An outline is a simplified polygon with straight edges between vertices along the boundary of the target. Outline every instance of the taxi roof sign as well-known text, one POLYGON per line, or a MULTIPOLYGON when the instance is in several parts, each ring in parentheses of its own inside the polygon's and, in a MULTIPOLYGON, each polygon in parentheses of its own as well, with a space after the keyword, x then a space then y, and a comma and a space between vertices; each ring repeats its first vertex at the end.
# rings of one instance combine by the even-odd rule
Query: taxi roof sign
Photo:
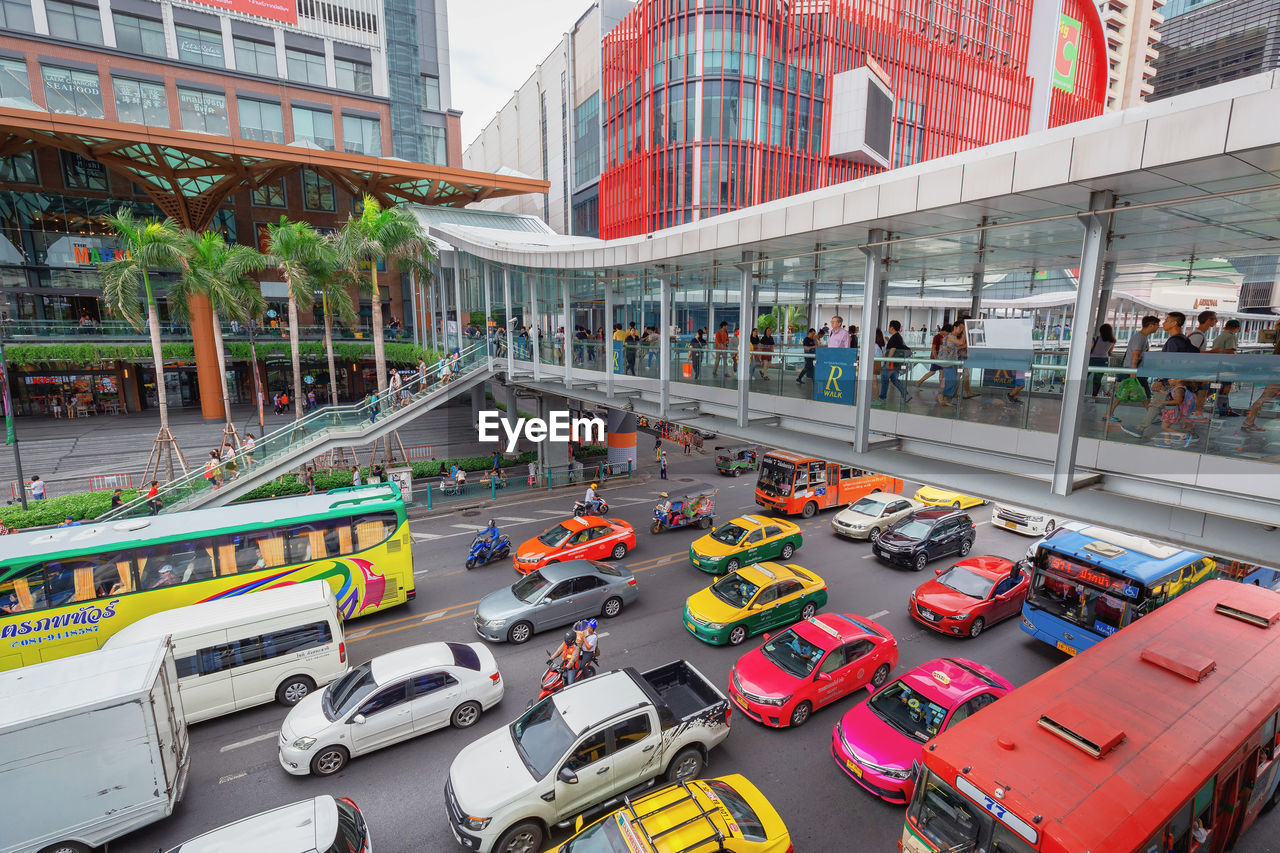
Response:
POLYGON ((776 580, 777 576, 774 572, 762 564, 758 563, 751 566, 755 570, 771 579, 776 580))
POLYGON ((931 674, 932 678, 938 683, 944 686, 948 686, 952 683, 950 677, 944 672, 940 670, 934 670, 931 674))
POLYGON ((818 620, 817 616, 809 618, 807 621, 831 636, 838 639, 840 635, 835 629, 818 620))

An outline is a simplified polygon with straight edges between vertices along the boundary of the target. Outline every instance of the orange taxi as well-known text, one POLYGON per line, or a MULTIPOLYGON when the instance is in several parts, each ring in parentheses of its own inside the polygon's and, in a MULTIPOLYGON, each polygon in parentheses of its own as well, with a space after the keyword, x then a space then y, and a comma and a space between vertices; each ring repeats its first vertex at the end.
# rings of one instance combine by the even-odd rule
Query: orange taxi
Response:
POLYGON ((535 537, 528 539, 518 547, 512 559, 515 570, 521 574, 528 574, 548 564, 580 559, 620 561, 636 544, 635 534, 631 525, 624 521, 589 515, 564 520, 535 537))

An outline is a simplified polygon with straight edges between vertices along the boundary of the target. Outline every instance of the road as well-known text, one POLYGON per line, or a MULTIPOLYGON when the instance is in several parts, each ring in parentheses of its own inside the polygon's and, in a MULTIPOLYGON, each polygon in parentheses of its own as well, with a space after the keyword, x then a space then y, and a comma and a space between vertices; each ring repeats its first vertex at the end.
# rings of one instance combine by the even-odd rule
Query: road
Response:
MULTIPOLYGON (((276 742, 284 709, 266 706, 191 726, 192 770, 186 797, 173 816, 111 844, 111 853, 155 853, 216 827, 266 809, 324 793, 352 797, 366 814, 377 853, 414 853, 461 850, 449 833, 442 792, 450 762, 466 744, 512 720, 536 693, 547 650, 556 646, 559 632, 549 632, 520 647, 493 646, 506 686, 506 698, 469 731, 444 730, 353 760, 339 775, 325 779, 288 776, 276 763, 276 742)), ((671 481, 608 489, 613 512, 638 528, 638 547, 622 562, 639 574, 640 599, 615 619, 601 623, 604 665, 646 668, 682 657, 725 688, 729 666, 759 639, 737 648, 707 646, 684 631, 679 617, 685 598, 708 583, 710 577, 689 566, 685 551, 700 531, 675 531, 653 536, 645 529, 656 494, 664 487, 676 493, 711 485, 720 489, 717 515, 721 521, 754 509, 754 477, 719 478, 709 457, 671 457, 671 481)), ((800 730, 770 730, 736 714, 730 738, 711 756, 710 774, 742 773, 762 789, 789 825, 796 851, 895 851, 904 809, 885 804, 858 788, 835 766, 828 751, 831 728, 856 700, 852 697, 821 710, 800 730)), ((893 632, 900 646, 900 672, 935 657, 960 655, 986 664, 1019 685, 1063 661, 1062 655, 1022 633, 1013 619, 996 626, 975 640, 948 638, 919 627, 905 612, 907 596, 925 576, 880 564, 866 544, 839 539, 830 532, 830 512, 802 524, 806 542, 792 560, 819 573, 829 584, 828 610, 870 615, 893 632)), ((470 621, 475 602, 485 594, 516 579, 509 564, 498 563, 469 572, 461 568, 471 535, 489 516, 473 511, 411 522, 419 596, 411 605, 349 624, 349 653, 355 662, 421 641, 476 641, 470 621)), ((493 511, 516 544, 540 532, 560 515, 573 497, 562 493, 493 511)), ((1020 558, 1032 540, 991 527, 989 506, 970 511, 979 529, 973 553, 1020 558)), ((1280 808, 1254 826, 1236 853, 1280 852, 1280 808)))

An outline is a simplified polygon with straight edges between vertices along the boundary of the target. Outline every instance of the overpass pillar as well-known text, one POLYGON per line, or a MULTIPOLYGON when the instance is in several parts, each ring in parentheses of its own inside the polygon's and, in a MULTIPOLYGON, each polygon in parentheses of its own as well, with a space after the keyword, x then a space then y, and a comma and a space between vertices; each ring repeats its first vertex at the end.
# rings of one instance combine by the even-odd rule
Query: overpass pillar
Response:
MULTIPOLYGON (((669 276, 665 272, 659 276, 659 322, 660 362, 659 369, 660 391, 660 413, 664 421, 669 415, 670 394, 671 342, 670 329, 671 321, 671 292, 669 276)), ((634 458, 634 440, 632 446, 632 454, 634 458)), ((632 429, 634 434, 634 423, 632 429)))
POLYGON ((737 413, 736 421, 739 428, 745 427, 748 421, 749 401, 749 390, 751 375, 751 368, 749 351, 750 333, 755 324, 753 267, 748 253, 744 258, 744 262, 737 265, 741 275, 740 282, 740 299, 737 348, 738 352, 737 379, 738 384, 737 413))
POLYGON ((221 371, 226 369, 217 356, 213 333, 213 319, 212 306, 207 296, 193 295, 188 298, 188 308, 197 373, 202 417, 207 420, 222 420, 226 415, 222 395, 221 371))
POLYGON ((856 453, 866 453, 869 448, 869 427, 871 403, 874 390, 874 335, 875 321, 884 301, 884 277, 883 264, 885 231, 873 228, 868 235, 868 245, 862 249, 866 259, 864 273, 863 300, 861 316, 862 331, 859 341, 861 345, 858 352, 857 379, 855 389, 855 431, 853 443, 856 453))
POLYGON ((472 425, 478 427, 480 418, 480 413, 486 409, 485 398, 485 386, 484 383, 471 387, 470 394, 471 415, 472 425))
POLYGON ((1114 260, 1107 260, 1103 266, 1100 291, 1092 328, 1086 330, 1091 341, 1098 327, 1106 322, 1107 315, 1109 311, 1115 276, 1116 264, 1114 260))
MULTIPOLYGON (((606 397, 610 399, 614 398, 614 351, 613 347, 614 297, 617 277, 617 273, 612 273, 605 278, 605 314, 603 326, 600 356, 602 360, 601 364, 605 372, 605 381, 606 397)), ((667 335, 667 330, 661 330, 663 336, 667 335)))
POLYGON ((629 463, 634 471, 637 466, 637 419, 633 413, 613 409, 609 409, 607 423, 607 461, 615 471, 629 463))
MULTIPOLYGON (((554 485, 564 485, 567 481, 566 474, 570 461, 568 443, 543 441, 538 444, 543 469, 555 472, 550 482, 554 485)), ((567 398, 555 395, 543 395, 538 398, 538 416, 549 422, 552 411, 568 411, 567 398)))

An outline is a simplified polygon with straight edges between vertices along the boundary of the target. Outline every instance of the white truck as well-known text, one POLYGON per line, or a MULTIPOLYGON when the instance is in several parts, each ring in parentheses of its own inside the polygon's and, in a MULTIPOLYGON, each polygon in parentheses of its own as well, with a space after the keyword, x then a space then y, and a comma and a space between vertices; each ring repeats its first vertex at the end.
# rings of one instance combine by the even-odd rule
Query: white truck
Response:
POLYGON ((169 637, 154 642, 86 653, 0 673, 0 791, 4 791, 4 816, 0 823, 0 853, 83 853, 170 814, 184 793, 188 769, 188 736, 177 686, 177 676, 169 637))
POLYGON ((534 705, 513 723, 484 737, 463 749, 452 763, 445 789, 446 810, 457 841, 476 853, 512 853, 540 849, 552 826, 568 823, 580 813, 643 790, 656 780, 687 781, 700 775, 710 751, 728 736, 731 708, 724 694, 687 661, 678 660, 643 673, 629 667, 580 681, 534 705))

